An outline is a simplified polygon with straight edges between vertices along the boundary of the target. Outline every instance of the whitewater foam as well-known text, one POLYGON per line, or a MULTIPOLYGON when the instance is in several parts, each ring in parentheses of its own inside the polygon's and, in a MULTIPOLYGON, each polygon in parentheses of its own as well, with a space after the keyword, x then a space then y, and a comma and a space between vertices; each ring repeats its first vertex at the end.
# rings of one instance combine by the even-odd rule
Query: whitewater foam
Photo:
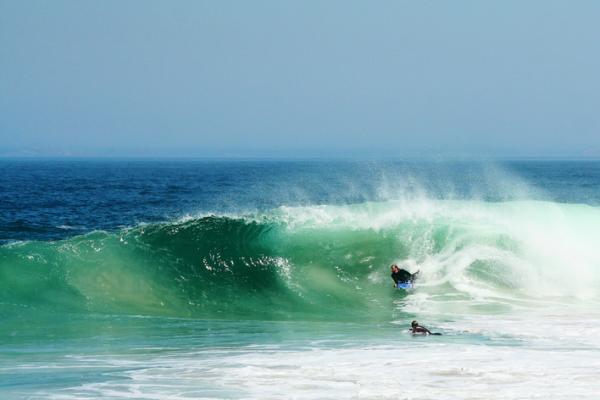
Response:
POLYGON ((597 300, 600 296, 600 252, 596 245, 600 240, 600 209, 592 206, 535 201, 488 202, 428 199, 411 202, 406 200, 338 206, 282 207, 269 212, 240 217, 218 216, 185 219, 170 223, 147 224, 113 233, 100 231, 57 242, 35 242, 7 245, 0 248, 0 262, 5 275, 4 302, 28 304, 36 298, 44 306, 55 304, 55 312, 65 305, 95 312, 158 313, 162 315, 240 317, 236 310, 245 315, 293 318, 295 314, 320 318, 325 317, 320 310, 335 306, 338 315, 376 315, 387 319, 386 303, 394 301, 396 294, 388 291, 390 263, 398 263, 411 270, 421 269, 418 289, 410 298, 419 299, 421 312, 430 307, 443 314, 445 306, 454 313, 464 304, 464 312, 499 312, 543 301, 597 300))

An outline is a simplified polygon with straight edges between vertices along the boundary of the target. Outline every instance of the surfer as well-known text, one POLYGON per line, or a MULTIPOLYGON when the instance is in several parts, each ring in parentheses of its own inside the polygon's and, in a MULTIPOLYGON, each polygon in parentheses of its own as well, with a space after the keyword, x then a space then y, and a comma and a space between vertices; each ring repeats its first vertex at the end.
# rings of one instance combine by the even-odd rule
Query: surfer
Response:
POLYGON ((426 334, 433 335, 441 335, 441 333, 433 333, 426 328, 426 327, 419 325, 417 321, 413 320, 411 324, 411 328, 410 330, 413 335, 417 334, 421 334, 428 335, 426 334))
POLYGON ((391 267, 391 276, 394 281, 396 287, 400 283, 406 283, 413 282, 416 277, 419 273, 419 271, 413 274, 404 269, 400 269, 395 263, 391 267))

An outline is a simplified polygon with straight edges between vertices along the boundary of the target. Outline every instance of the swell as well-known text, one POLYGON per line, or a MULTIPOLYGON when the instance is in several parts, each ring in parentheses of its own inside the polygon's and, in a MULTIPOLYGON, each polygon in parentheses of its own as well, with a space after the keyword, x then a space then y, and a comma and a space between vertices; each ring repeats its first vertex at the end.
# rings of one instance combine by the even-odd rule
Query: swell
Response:
POLYGON ((591 206, 542 202, 523 202, 433 201, 422 199, 405 202, 366 203, 350 206, 283 207, 264 214, 234 217, 212 216, 159 224, 144 225, 115 232, 94 232, 58 242, 21 242, 0 247, 0 306, 7 312, 30 310, 63 312, 160 315, 207 318, 316 319, 384 320, 393 315, 395 305, 411 297, 391 288, 388 267, 393 261, 423 272, 416 294, 441 307, 455 299, 492 306, 530 299, 547 302, 557 298, 597 298, 599 293, 600 250, 595 246, 599 242, 600 210, 591 206))

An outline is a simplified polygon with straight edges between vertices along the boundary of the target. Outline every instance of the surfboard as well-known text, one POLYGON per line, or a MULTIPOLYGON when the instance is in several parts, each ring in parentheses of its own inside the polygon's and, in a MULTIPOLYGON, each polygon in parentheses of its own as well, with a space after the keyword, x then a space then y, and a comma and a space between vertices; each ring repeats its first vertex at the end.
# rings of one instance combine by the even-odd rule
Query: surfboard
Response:
POLYGON ((412 282, 399 282, 396 287, 399 289, 409 290, 414 288, 414 286, 412 282))

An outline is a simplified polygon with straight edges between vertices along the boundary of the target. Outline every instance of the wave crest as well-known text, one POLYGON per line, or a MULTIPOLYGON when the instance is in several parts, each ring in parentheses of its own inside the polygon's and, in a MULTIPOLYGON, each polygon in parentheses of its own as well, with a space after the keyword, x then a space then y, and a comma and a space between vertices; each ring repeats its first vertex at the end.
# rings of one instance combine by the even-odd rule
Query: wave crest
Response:
POLYGON ((210 216, 168 223, 139 226, 114 233, 96 232, 57 242, 29 242, 0 247, 1 301, 4 306, 65 311, 185 316, 208 318, 289 318, 386 319, 393 315, 395 304, 405 305, 407 298, 391 288, 388 267, 391 262, 401 262, 410 269, 422 269, 422 278, 414 298, 422 300, 421 305, 443 308, 457 300, 490 306, 522 303, 526 298, 541 301, 563 297, 596 298, 599 293, 600 250, 595 247, 600 238, 600 209, 591 206, 542 202, 516 202, 440 201, 421 200, 409 202, 366 203, 348 206, 283 207, 265 214, 240 217, 210 216))

